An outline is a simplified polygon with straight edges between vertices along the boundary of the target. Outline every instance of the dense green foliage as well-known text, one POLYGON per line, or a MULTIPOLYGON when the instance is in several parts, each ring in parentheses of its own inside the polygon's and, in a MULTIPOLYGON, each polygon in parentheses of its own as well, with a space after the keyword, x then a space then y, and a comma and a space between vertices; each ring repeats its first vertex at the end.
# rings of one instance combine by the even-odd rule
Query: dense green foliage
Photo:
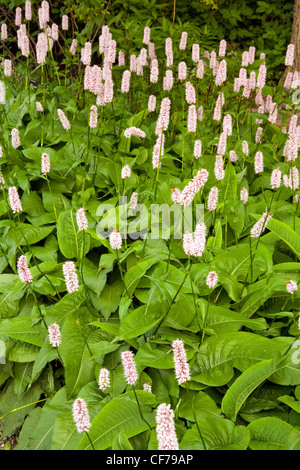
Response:
MULTIPOLYGON (((91 449, 91 441, 96 449, 157 449, 156 410, 159 404, 168 403, 174 411, 176 431, 180 449, 261 449, 300 449, 300 369, 297 346, 300 297, 297 289, 292 295, 287 289, 287 281, 300 282, 300 243, 299 190, 281 183, 279 187, 271 187, 271 174, 276 167, 288 178, 292 167, 299 169, 299 159, 289 159, 284 150, 291 131, 282 131, 288 117, 281 103, 287 103, 294 110, 291 92, 268 81, 261 91, 265 105, 268 95, 278 107, 281 124, 271 123, 269 112, 257 113, 254 90, 248 98, 233 90, 234 77, 238 76, 243 49, 233 49, 228 43, 227 80, 218 87, 207 59, 203 79, 196 78, 196 67, 191 58, 192 43, 200 43, 201 59, 205 50, 218 52, 218 41, 233 25, 239 33, 239 23, 226 27, 212 37, 210 30, 196 24, 183 5, 178 3, 176 23, 161 17, 158 4, 153 11, 157 16, 151 34, 159 64, 158 83, 149 83, 149 67, 145 65, 142 77, 132 72, 129 93, 121 93, 122 74, 129 66, 129 56, 143 47, 143 27, 153 24, 148 11, 123 4, 127 17, 108 15, 112 36, 117 42, 117 49, 126 52, 126 66, 113 65, 114 98, 99 109, 97 128, 89 128, 90 108, 96 101, 95 95, 84 89, 84 70, 79 51, 94 29, 92 23, 78 34, 79 44, 76 55, 71 57, 72 27, 54 46, 43 65, 37 65, 31 53, 27 61, 16 47, 16 34, 8 39, 10 51, 16 49, 11 76, 5 76, 1 65, 1 80, 5 85, 5 100, 0 106, 1 171, 3 178, 0 200, 0 338, 5 347, 5 364, 0 364, 0 411, 3 437, 20 432, 17 449, 44 450, 91 449), (138 191, 139 200, 149 211, 140 225, 146 224, 152 203, 172 205, 172 189, 185 187, 201 168, 208 170, 209 178, 193 200, 193 220, 196 224, 196 204, 202 204, 207 233, 205 250, 200 257, 186 255, 181 239, 174 239, 174 220, 170 222, 171 237, 152 239, 126 238, 120 250, 112 249, 108 239, 99 237, 98 223, 104 222, 110 231, 115 229, 114 209, 121 212, 119 197, 138 191), (152 166, 152 154, 157 138, 155 133, 161 102, 167 96, 171 102, 170 124, 165 132, 165 146, 159 171, 152 166), (179 384, 174 369, 172 341, 183 339, 191 375, 187 382, 179 384), (222 161, 224 176, 216 180, 215 167, 217 149, 225 114, 231 115, 233 125, 222 161), (78 396, 86 401, 92 424, 88 435, 77 432, 72 413, 72 405, 78 396), (203 106, 203 119, 198 119, 195 132, 188 132, 188 105, 185 98, 186 81, 195 86, 197 107, 203 106), (129 349, 134 353, 138 374, 134 390, 125 380, 121 354, 129 349), (172 35, 174 84, 170 92, 162 89, 166 69, 165 40, 172 35), (74 261, 80 286, 75 293, 68 292, 63 272, 64 262, 74 261), (25 254, 34 282, 22 282, 16 266, 21 255, 25 254), (267 210, 273 215, 258 238, 250 237, 250 230, 267 210), (55 322, 61 328, 61 344, 56 349, 50 344, 47 328, 55 322), (7 191, 15 185, 22 202, 22 211, 13 214, 7 191), (107 391, 99 390, 99 370, 104 367, 110 371, 111 385, 107 391), (78 230, 76 214, 81 207, 86 209, 88 230, 78 230), (219 199, 216 210, 209 210, 208 197, 212 186, 219 189, 219 199), (221 91, 225 94, 220 120, 213 119, 216 102, 221 91), (185 59, 189 71, 186 80, 178 80, 177 64, 185 59), (124 131, 133 125, 145 132, 145 138, 124 136, 124 131), (41 169, 41 157, 44 152, 50 157, 51 169, 45 176, 41 169), (253 170, 257 151, 263 152, 263 170, 258 173, 253 170), (205 279, 213 269, 218 275, 218 284, 210 289, 205 279), (187 30, 188 44, 185 51, 178 50, 181 32, 187 30), (58 116, 58 109, 63 110, 70 122, 70 131, 64 128, 58 116), (20 146, 12 146, 11 129, 19 129, 20 146), (155 112, 147 110, 150 93, 157 97, 155 112), (195 139, 202 141, 202 156, 194 158, 195 139), (126 163, 131 167, 131 176, 122 181, 121 172, 126 163), (98 207, 105 202, 111 208, 102 218, 98 207), (246 188, 249 194, 247 203, 240 199, 241 188, 246 188), (263 134, 257 142, 258 118, 262 120, 263 134), (142 390, 148 380, 153 392, 142 390), (36 102, 42 103, 43 112, 36 111, 36 102), (229 158, 232 150, 237 154, 236 162, 229 158), (247 142, 249 150, 244 152, 243 142, 247 142)), ((254 62, 247 67, 247 73, 257 72, 264 60, 259 58, 260 50, 266 51, 266 63, 273 60, 270 51, 259 47, 254 62)), ((92 64, 103 65, 103 56, 98 53, 98 35, 93 46, 92 64)), ((128 210, 129 234, 138 215, 128 210)), ((284 46, 280 43, 277 63, 284 64, 284 46)), ((204 6, 192 1, 191 7, 197 13, 204 6)), ((211 10, 206 9, 207 21, 212 21, 211 10)), ((223 6, 218 4, 219 12, 225 19, 223 6)), ((248 15, 258 15, 249 5, 248 15)), ((32 27, 32 37, 36 39, 37 27, 32 27)))

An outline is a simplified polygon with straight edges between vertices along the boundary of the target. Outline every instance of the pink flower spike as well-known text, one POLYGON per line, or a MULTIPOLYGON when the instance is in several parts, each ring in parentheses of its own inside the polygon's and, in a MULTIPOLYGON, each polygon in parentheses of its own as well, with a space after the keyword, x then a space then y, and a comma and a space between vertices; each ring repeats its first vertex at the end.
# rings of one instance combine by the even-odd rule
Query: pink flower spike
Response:
POLYGON ((286 282, 286 286, 287 292, 291 293, 292 295, 297 289, 298 291, 298 288, 297 283, 291 280, 286 282))
POLYGON ((80 208, 76 213, 76 219, 79 232, 80 231, 84 231, 88 229, 88 222, 85 213, 86 209, 82 208, 80 208))
POLYGON ((13 212, 14 213, 18 213, 22 211, 22 205, 16 187, 12 186, 14 187, 9 187, 8 192, 10 205, 13 212))
POLYGON ((248 200, 248 192, 246 188, 242 187, 240 193, 240 198, 243 203, 246 204, 248 200))
POLYGON ((18 270, 18 274, 20 278, 23 283, 31 283, 33 278, 27 263, 27 259, 25 255, 23 255, 19 257, 17 265, 18 270))
POLYGON ((156 99, 155 95, 150 95, 149 97, 148 104, 148 108, 149 112, 154 112, 156 108, 156 99))
POLYGON ((58 109, 57 112, 62 125, 65 130, 69 131, 71 127, 69 121, 65 115, 65 114, 62 109, 58 109))
POLYGON ((19 132, 18 129, 14 128, 11 132, 11 138, 12 146, 16 149, 21 145, 20 142, 19 132))
POLYGON ((121 174, 121 178, 124 179, 125 179, 131 176, 131 169, 129 165, 125 165, 122 169, 121 174))
POLYGON ((79 288, 79 284, 77 275, 75 270, 75 266, 74 262, 70 261, 68 261, 63 264, 62 268, 68 293, 74 294, 78 289, 79 288))
POLYGON ((186 49, 188 33, 186 32, 182 32, 181 36, 181 40, 179 45, 179 49, 181 50, 185 50, 186 49))
POLYGON ((172 409, 170 404, 163 403, 158 406, 156 414, 156 422, 157 424, 156 429, 158 444, 158 450, 179 450, 179 446, 176 434, 174 420, 174 413, 172 409))
POLYGON ((48 331, 50 344, 54 347, 58 347, 61 343, 61 335, 59 326, 55 323, 54 323, 48 327, 48 331))
POLYGON ((278 166, 278 168, 273 170, 271 176, 271 182, 270 182, 272 189, 276 189, 280 187, 281 183, 281 172, 279 168, 278 166))
POLYGON ((218 274, 214 271, 210 271, 206 279, 206 283, 209 288, 212 289, 215 287, 218 281, 218 274))
POLYGON ((218 200, 218 188, 216 187, 212 187, 214 188, 211 188, 208 198, 207 205, 208 210, 211 211, 215 210, 217 208, 218 200))
POLYGON ((50 158, 48 154, 44 153, 43 152, 41 159, 41 170, 44 175, 48 175, 46 174, 50 172, 50 158))
POLYGON ((89 127, 91 128, 95 128, 97 127, 98 115, 98 111, 97 107, 98 106, 92 105, 90 109, 89 122, 89 127))
POLYGON ((287 48, 285 60, 285 65, 288 66, 293 66, 294 57, 294 53, 295 47, 293 44, 289 44, 287 48))
POLYGON ((85 401, 81 398, 78 398, 74 401, 73 406, 73 419, 76 425, 78 433, 84 432, 87 432, 88 430, 91 426, 88 409, 85 401))
POLYGON ((110 245, 113 250, 117 250, 121 249, 122 245, 122 239, 121 234, 117 231, 117 227, 115 227, 115 230, 110 233, 109 239, 110 245))
POLYGON ((179 340, 174 340, 172 344, 173 352, 173 358, 175 366, 175 373, 177 380, 179 384, 185 383, 186 381, 190 380, 190 375, 189 366, 187 361, 186 354, 183 341, 178 339, 179 340))
POLYGON ((268 222, 272 216, 272 214, 270 213, 265 212, 259 220, 257 221, 253 227, 250 232, 250 236, 254 238, 258 238, 265 229, 267 225, 268 222))
POLYGON ((121 352, 121 358, 124 370, 124 373, 127 383, 131 385, 134 385, 138 378, 138 375, 136 367, 133 353, 129 350, 121 352))
POLYGON ((101 368, 100 372, 99 373, 98 381, 99 389, 104 391, 108 388, 110 387, 110 381, 109 374, 109 370, 105 368, 101 368))

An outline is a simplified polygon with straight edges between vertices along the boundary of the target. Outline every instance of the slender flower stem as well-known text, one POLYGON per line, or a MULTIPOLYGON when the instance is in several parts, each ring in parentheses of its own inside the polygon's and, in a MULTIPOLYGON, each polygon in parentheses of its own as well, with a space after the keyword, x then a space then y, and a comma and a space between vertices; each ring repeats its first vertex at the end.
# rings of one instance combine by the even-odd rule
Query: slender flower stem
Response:
POLYGON ((93 450, 96 450, 90 437, 88 431, 85 432, 88 439, 90 443, 93 450))
POLYGON ((139 411, 140 416, 142 420, 146 423, 150 430, 151 432, 152 428, 145 418, 144 417, 142 413, 141 407, 138 399, 134 385, 132 385, 132 389, 136 400, 139 411))

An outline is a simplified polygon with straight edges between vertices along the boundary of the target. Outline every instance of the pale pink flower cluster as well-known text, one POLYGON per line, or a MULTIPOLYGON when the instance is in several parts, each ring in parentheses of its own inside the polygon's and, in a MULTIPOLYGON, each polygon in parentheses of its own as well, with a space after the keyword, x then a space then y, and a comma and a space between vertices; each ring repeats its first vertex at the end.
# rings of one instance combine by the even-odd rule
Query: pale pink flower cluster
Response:
POLYGON ((70 123, 65 114, 63 110, 61 109, 59 109, 57 110, 59 118, 64 129, 68 131, 72 128, 71 127, 70 123))
POLYGON ((125 70, 123 73, 121 87, 121 92, 124 93, 128 93, 129 91, 130 85, 130 81, 131 73, 129 70, 125 70))
POLYGON ((183 33, 182 31, 179 47, 180 50, 184 50, 186 49, 188 33, 184 31, 183 33))
POLYGON ((194 63, 198 63, 200 58, 200 49, 199 44, 193 44, 192 47, 192 60, 194 63))
POLYGON ((68 15, 63 15, 62 18, 62 29, 63 31, 67 31, 69 26, 69 22, 68 15))
POLYGON ((81 208, 77 210, 76 215, 76 220, 78 228, 80 231, 84 231, 88 229, 88 223, 87 218, 85 214, 86 209, 82 208, 81 208))
POLYGON ((172 199, 174 203, 178 203, 182 206, 186 206, 191 204, 195 196, 204 185, 208 178, 208 173, 206 169, 200 169, 197 173, 195 177, 186 185, 182 192, 178 189, 172 190, 172 199))
POLYGON ((226 131, 223 131, 220 136, 217 150, 217 154, 223 156, 224 156, 225 152, 226 152, 227 140, 227 135, 228 135, 226 131))
POLYGON ((259 143, 261 141, 261 137, 263 132, 263 128, 262 127, 258 127, 256 132, 255 139, 255 143, 259 143))
POLYGON ((162 100, 160 109, 160 113, 157 122, 155 133, 158 137, 162 132, 167 130, 169 125, 170 115, 171 103, 170 99, 166 97, 162 100))
POLYGON ((261 151, 258 151, 255 156, 254 167, 255 174, 257 174, 263 172, 264 168, 263 161, 263 155, 261 151))
POLYGON ((131 169, 129 165, 128 164, 124 166, 121 171, 121 178, 124 179, 129 178, 131 175, 131 169))
POLYGON ((207 207, 209 211, 212 211, 216 209, 217 208, 218 200, 218 196, 219 192, 217 187, 212 187, 209 193, 207 203, 207 207))
POLYGON ((186 381, 190 380, 190 372, 189 367, 186 356, 186 352, 184 348, 184 344, 183 341, 178 339, 179 340, 175 340, 172 342, 173 354, 173 358, 175 366, 175 373, 177 380, 179 384, 185 383, 186 381))
POLYGON ((78 398, 74 401, 72 410, 73 414, 73 419, 76 425, 78 433, 84 432, 87 432, 88 430, 91 426, 88 409, 87 405, 84 399, 80 398, 78 398))
POLYGON ((214 271, 210 271, 206 279, 206 285, 211 289, 213 289, 216 285, 218 281, 218 274, 214 271))
POLYGON ((297 190, 299 187, 299 172, 297 168, 298 167, 293 167, 290 169, 289 176, 285 175, 283 175, 283 185, 293 190, 297 190))
POLYGON ((91 63, 92 46, 90 42, 86 42, 84 46, 81 50, 81 60, 84 65, 90 65, 91 63))
POLYGON ((43 107, 41 103, 37 101, 36 104, 36 110, 39 112, 43 112, 43 107))
POLYGON ((6 23, 3 23, 1 26, 1 39, 3 42, 6 38, 7 40, 8 35, 7 34, 7 27, 6 23))
POLYGON ((152 159, 152 163, 153 169, 158 169, 161 165, 161 156, 165 155, 164 154, 164 150, 165 136, 166 135, 162 134, 158 136, 155 144, 153 148, 152 159))
POLYGON ((188 111, 188 116, 187 129, 189 133, 195 133, 197 128, 197 112, 196 105, 193 104, 189 106, 188 111))
POLYGON ((131 385, 134 385, 138 378, 138 375, 135 362, 133 353, 129 350, 121 352, 121 356, 122 364, 124 369, 124 373, 127 383, 131 385))
POLYGON ((218 52, 219 57, 225 57, 226 53, 226 50, 227 44, 225 39, 223 39, 220 41, 219 48, 219 54, 218 52))
POLYGON ((12 73, 12 63, 10 59, 5 59, 4 62, 4 74, 6 77, 10 77, 12 73))
POLYGON ((75 266, 74 262, 70 261, 68 261, 63 264, 62 268, 68 293, 74 294, 78 289, 79 287, 79 283, 77 275, 75 270, 75 266))
POLYGON ((272 214, 270 213, 265 212, 259 220, 255 224, 251 230, 250 235, 252 236, 250 237, 256 238, 260 237, 261 233, 264 231, 266 227, 268 222, 272 216, 272 214))
POLYGON ((178 68, 178 76, 179 80, 183 81, 184 80, 187 78, 187 67, 185 62, 183 61, 179 63, 178 68))
POLYGON ((109 239, 110 245, 113 250, 117 250, 121 249, 122 245, 122 239, 121 234, 117 231, 117 227, 115 227, 115 230, 110 233, 109 239))
POLYGON ((154 95, 150 95, 148 101, 148 108, 149 112, 154 112, 156 108, 156 96, 154 95))
POLYGON ((10 205, 13 212, 14 213, 18 213, 22 211, 22 205, 19 197, 18 192, 15 186, 11 186, 13 187, 9 187, 8 192, 10 205))
POLYGON ((70 47, 70 52, 72 56, 73 54, 73 57, 76 53, 76 49, 78 45, 78 43, 77 39, 73 39, 70 47))
POLYGON ((37 63, 39 64, 43 64, 45 63, 48 49, 48 45, 47 38, 46 34, 43 32, 38 34, 38 39, 36 45, 36 53, 37 63))
POLYGON ((156 429, 158 444, 158 450, 179 450, 179 446, 176 434, 174 420, 174 413, 172 409, 170 404, 163 403, 158 406, 156 414, 156 429))
POLYGON ((43 152, 41 159, 41 172, 45 175, 47 175, 50 171, 50 158, 48 154, 44 153, 43 152))
POLYGON ((217 73, 215 82, 217 86, 221 86, 226 80, 227 76, 227 65, 226 60, 222 60, 220 63, 217 73))
POLYGON ((120 50, 118 54, 118 65, 121 66, 125 66, 125 55, 124 51, 122 51, 120 50))
POLYGON ((286 282, 286 286, 287 292, 291 293, 292 295, 297 289, 298 291, 298 287, 296 282, 292 280, 286 282))
POLYGON ((132 135, 138 137, 143 138, 147 137, 146 136, 145 132, 138 128, 134 126, 128 128, 124 131, 124 135, 126 138, 130 138, 132 135))
POLYGON ((285 65, 288 66, 293 66, 294 56, 294 52, 295 48, 294 44, 289 44, 287 48, 285 60, 285 65))
POLYGON ((133 192, 131 196, 129 205, 129 209, 133 211, 136 209, 138 202, 138 194, 137 192, 133 192))
POLYGON ((152 393, 152 388, 148 380, 143 384, 143 390, 148 392, 151 393, 152 393))
POLYGON ((196 140, 194 144, 194 157, 197 159, 201 157, 202 148, 202 144, 201 140, 196 140))
POLYGON ((21 144, 20 141, 19 133, 18 129, 14 128, 13 128, 11 132, 11 141, 13 148, 17 149, 20 145, 21 144))
POLYGON ((183 248, 186 255, 189 256, 201 257, 205 249, 206 241, 206 225, 202 222, 198 224, 197 223, 194 233, 190 233, 186 232, 183 236, 183 248))
POLYGON ((151 32, 150 27, 146 26, 144 29, 144 33, 143 42, 145 45, 148 45, 150 41, 150 36, 151 32))
POLYGON ((227 136, 231 136, 232 134, 232 118, 230 114, 226 114, 223 119, 223 131, 227 136))
POLYGON ((20 26, 22 22, 22 11, 21 7, 17 7, 16 9, 15 16, 15 24, 16 26, 20 26))
POLYGON ((265 65, 264 63, 260 65, 259 70, 256 86, 260 89, 261 89, 265 86, 266 80, 266 76, 267 70, 265 65))
POLYGON ((187 103, 191 105, 196 103, 196 95, 194 86, 188 81, 187 80, 186 85, 185 95, 187 103))
POLYGON ((243 203, 246 204, 248 200, 248 192, 246 188, 242 187, 240 193, 240 198, 243 203))
POLYGON ((25 255, 23 255, 19 257, 17 264, 18 274, 20 278, 23 283, 31 283, 33 279, 29 268, 27 263, 27 259, 25 255))
POLYGON ((278 166, 278 168, 273 170, 271 176, 270 184, 271 184, 272 189, 276 189, 280 187, 281 183, 281 172, 279 168, 278 166))
POLYGON ((98 106, 92 105, 90 109, 89 122, 89 127, 91 128, 95 128, 97 127, 98 115, 98 111, 97 107, 98 106))
POLYGON ((99 389, 104 391, 108 388, 110 387, 110 383, 109 370, 105 368, 101 368, 99 374, 98 381, 99 389))
POLYGON ((58 347, 61 343, 61 334, 59 326, 55 322, 48 327, 48 331, 50 344, 54 347, 58 347))
POLYGON ((204 64, 203 60, 199 60, 197 68, 196 76, 198 79, 202 79, 204 75, 204 64))
POLYGON ((225 175, 224 168, 224 164, 222 155, 216 155, 216 157, 214 169, 215 176, 218 181, 224 179, 225 175))

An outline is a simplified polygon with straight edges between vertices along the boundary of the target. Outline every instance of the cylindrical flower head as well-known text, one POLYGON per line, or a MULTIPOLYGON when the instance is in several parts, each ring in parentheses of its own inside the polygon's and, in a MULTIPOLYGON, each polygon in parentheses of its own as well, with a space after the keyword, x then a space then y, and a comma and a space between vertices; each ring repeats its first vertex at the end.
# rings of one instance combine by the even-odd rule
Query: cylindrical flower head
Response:
POLYGON ((125 165, 122 169, 121 174, 121 178, 123 179, 127 178, 131 176, 131 169, 129 165, 125 165))
POLYGON ((44 153, 43 152, 41 159, 41 170, 44 175, 45 175, 50 172, 50 158, 48 154, 44 153))
POLYGON ((288 90, 292 87, 291 86, 293 75, 293 73, 289 71, 286 76, 284 84, 284 88, 287 90, 288 90))
POLYGON ((199 62, 200 54, 200 49, 199 44, 193 44, 192 49, 192 60, 194 63, 198 63, 199 62))
POLYGON ((258 127, 257 130, 255 137, 255 143, 256 143, 260 142, 263 131, 263 128, 262 127, 258 127))
POLYGON ((133 211, 136 209, 138 202, 138 194, 137 192, 133 192, 130 199, 129 209, 133 211))
POLYGON ((270 182, 272 189, 276 189, 280 187, 281 183, 281 172, 279 168, 278 166, 278 168, 273 170, 271 176, 271 180, 270 182))
POLYGON ((162 132, 167 130, 169 125, 170 115, 171 103, 170 99, 166 97, 162 100, 160 110, 159 119, 158 117, 155 133, 158 136, 160 136, 162 132))
POLYGON ((186 49, 188 33, 186 32, 182 32, 179 47, 180 50, 184 50, 186 49))
POLYGON ((54 347, 58 347, 61 343, 61 335, 59 326, 55 323, 54 323, 48 327, 48 331, 50 344, 54 347))
POLYGON ((224 168, 224 164, 222 155, 216 155, 216 158, 214 170, 215 176, 218 181, 222 180, 225 176, 224 168))
POLYGON ((219 95, 216 102, 214 110, 213 119, 213 120, 218 121, 220 121, 221 117, 221 100, 220 95, 219 95))
POLYGON ((205 249, 206 243, 206 235, 207 229, 205 223, 201 222, 202 223, 197 224, 193 235, 194 235, 194 240, 192 256, 201 257, 205 249))
POLYGON ((193 103, 193 105, 190 105, 188 109, 188 118, 187 129, 189 133, 193 133, 196 132, 197 126, 197 112, 196 107, 193 103))
POLYGON ((249 62, 249 53, 248 51, 244 51, 242 55, 242 67, 247 67, 249 62))
POLYGON ((125 64, 125 55, 124 51, 122 51, 120 50, 118 54, 118 65, 120 66, 124 66, 125 64))
POLYGON ((263 172, 264 169, 263 164, 263 155, 261 151, 258 151, 255 156, 254 168, 255 174, 257 174, 263 172))
POLYGON ((224 155, 226 151, 227 139, 227 133, 224 131, 223 131, 220 136, 219 141, 217 152, 217 154, 222 156, 224 155))
POLYGON ((216 285, 218 281, 218 274, 214 271, 210 271, 206 279, 206 285, 211 289, 213 289, 216 285))
POLYGON ((229 157, 231 162, 235 162, 238 161, 239 157, 234 150, 231 150, 229 153, 229 157))
POLYGON ((166 56, 171 55, 173 54, 172 47, 172 40, 170 37, 166 39, 165 44, 165 52, 166 56))
POLYGON ((19 133, 18 129, 14 128, 11 132, 11 141, 12 145, 16 150, 20 145, 20 140, 19 133))
POLYGON ((144 29, 143 43, 147 45, 149 44, 150 39, 150 35, 151 31, 149 27, 147 25, 144 29))
POLYGON ((108 388, 110 387, 110 381, 109 374, 109 370, 105 368, 101 368, 100 372, 99 373, 98 381, 99 389, 104 391, 108 388))
POLYGON ((297 283, 295 281, 291 280, 286 282, 286 286, 287 292, 291 293, 292 295, 297 289, 298 291, 297 283))
POLYGON ((5 59, 4 62, 4 74, 6 77, 10 77, 12 73, 12 63, 10 59, 5 59))
POLYGON ((21 7, 17 7, 16 9, 15 16, 15 24, 16 26, 20 26, 22 22, 22 9, 21 7))
POLYGON ((62 268, 68 293, 72 294, 78 290, 79 286, 78 278, 75 269, 75 265, 72 261, 68 261, 64 263, 62 268))
POLYGON ((245 205, 248 200, 248 192, 246 188, 242 187, 240 193, 240 198, 243 203, 244 203, 245 205))
POLYGON ((218 200, 218 194, 219 192, 217 187, 212 187, 209 193, 207 204, 207 207, 209 211, 212 211, 216 209, 217 208, 218 200))
POLYGON ((196 76, 198 79, 202 79, 204 75, 204 64, 203 60, 199 60, 197 69, 196 76))
POLYGON ((265 64, 261 64, 259 68, 259 71, 256 86, 260 89, 262 89, 264 86, 266 82, 266 74, 267 70, 265 64))
POLYGON ((85 400, 81 398, 78 398, 74 401, 73 406, 73 419, 76 425, 78 433, 84 432, 87 432, 88 430, 91 426, 88 409, 85 400))
POLYGON ((148 380, 143 384, 143 390, 148 392, 151 393, 152 393, 152 388, 148 380))
POLYGON ((250 236, 254 238, 258 238, 265 229, 266 227, 268 222, 272 216, 272 214, 270 213, 265 212, 259 220, 255 224, 251 230, 250 232, 250 236))
POLYGON ((121 90, 122 93, 128 93, 129 91, 130 85, 130 81, 131 73, 129 70, 125 70, 122 77, 121 90))
POLYGON ((59 118, 64 129, 68 131, 71 128, 70 123, 62 109, 59 109, 57 110, 59 118))
POLYGON ((33 278, 27 263, 27 259, 25 255, 23 255, 19 257, 17 265, 18 270, 18 274, 20 278, 23 283, 31 283, 33 278))
POLYGON ((248 156, 249 152, 248 142, 247 141, 243 141, 242 144, 242 150, 244 154, 248 156))
POLYGON ((32 8, 31 8, 32 6, 30 0, 26 0, 25 5, 25 18, 27 21, 31 21, 32 17, 32 8))
POLYGON ((197 159, 201 157, 202 148, 202 144, 201 140, 196 140, 194 144, 194 157, 197 159))
POLYGON ((89 123, 89 127, 91 128, 95 128, 97 127, 98 113, 97 106, 93 105, 92 105, 90 109, 89 123))
POLYGON ((129 138, 133 135, 141 138, 145 138, 146 136, 145 132, 138 128, 134 126, 127 128, 124 132, 124 137, 129 138))
POLYGON ((219 86, 226 81, 227 75, 227 65, 226 60, 222 60, 218 69, 215 82, 217 86, 219 86))
POLYGON ((8 35, 7 34, 7 27, 6 23, 3 23, 1 26, 1 39, 2 41, 6 39, 7 39, 8 35))
POLYGON ((70 53, 74 56, 76 54, 76 50, 78 43, 77 39, 73 39, 73 40, 70 47, 70 53))
POLYGON ((249 54, 248 58, 249 60, 249 64, 253 64, 253 63, 255 59, 255 50, 256 50, 254 46, 250 46, 249 49, 249 54))
POLYGON ((154 112, 156 108, 156 99, 155 95, 150 95, 149 97, 148 104, 148 108, 149 112, 154 112))
POLYGON ((175 373, 177 380, 179 384, 185 383, 186 381, 190 380, 190 375, 189 366, 187 361, 186 354, 183 341, 178 339, 179 340, 174 340, 172 343, 173 353, 173 357, 175 368, 175 373))
POLYGON ((220 41, 219 50, 219 54, 218 52, 219 57, 225 57, 226 53, 226 48, 227 44, 225 39, 223 39, 220 41))
POLYGON ((117 250, 121 249, 122 245, 122 239, 121 234, 117 231, 117 227, 116 226, 115 230, 110 233, 109 240, 111 248, 115 250, 116 248, 117 250))
POLYGON ((176 434, 174 420, 174 413, 172 409, 170 404, 163 403, 158 406, 156 414, 156 422, 157 424, 156 429, 158 444, 158 450, 179 450, 179 446, 176 434))
POLYGON ((288 66, 293 66, 294 56, 294 52, 295 48, 294 44, 289 44, 287 48, 285 60, 285 65, 288 66))
POLYGON ((82 208, 80 208, 76 213, 76 219, 78 228, 80 231, 84 231, 88 229, 88 222, 85 213, 86 209, 82 208))
POLYGON ((186 82, 186 86, 185 95, 187 103, 191 105, 196 103, 196 94, 194 86, 189 82, 186 82))
POLYGON ((232 134, 232 118, 230 114, 226 114, 223 119, 223 131, 227 136, 231 136, 232 134))
POLYGON ((186 63, 183 61, 179 63, 178 68, 178 76, 179 80, 183 81, 184 80, 187 78, 187 70, 186 63))
POLYGON ((121 356, 122 364, 124 369, 124 373, 127 383, 131 385, 134 385, 138 378, 138 375, 136 367, 133 353, 129 350, 121 352, 121 356))
POLYGON ((193 254, 194 242, 193 234, 187 232, 183 234, 183 247, 184 251, 187 256, 191 256, 193 254))
POLYGON ((62 30, 67 31, 69 26, 68 15, 63 15, 62 20, 62 30))
POLYGON ((9 187, 8 192, 10 205, 13 212, 14 213, 18 213, 22 211, 22 205, 16 187, 12 186, 14 187, 9 187))

